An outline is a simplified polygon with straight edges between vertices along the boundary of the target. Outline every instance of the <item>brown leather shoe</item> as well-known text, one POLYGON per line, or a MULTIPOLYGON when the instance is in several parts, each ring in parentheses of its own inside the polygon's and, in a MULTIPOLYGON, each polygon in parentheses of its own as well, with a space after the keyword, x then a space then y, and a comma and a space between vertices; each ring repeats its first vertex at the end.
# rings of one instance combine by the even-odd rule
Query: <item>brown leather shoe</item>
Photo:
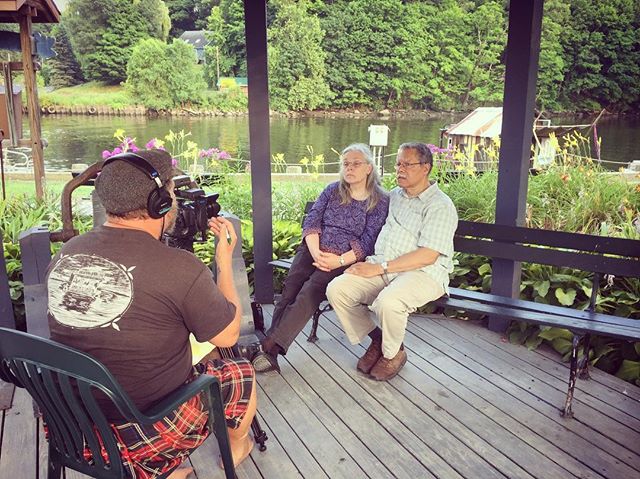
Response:
POLYGON ((370 375, 372 379, 379 381, 386 381, 396 376, 405 364, 407 360, 407 355, 405 350, 401 349, 392 359, 388 359, 382 356, 371 370, 370 375))
POLYGON ((363 356, 358 360, 357 366, 357 370, 362 372, 368 375, 374 366, 382 356, 382 346, 381 341, 372 341, 370 345, 363 356))

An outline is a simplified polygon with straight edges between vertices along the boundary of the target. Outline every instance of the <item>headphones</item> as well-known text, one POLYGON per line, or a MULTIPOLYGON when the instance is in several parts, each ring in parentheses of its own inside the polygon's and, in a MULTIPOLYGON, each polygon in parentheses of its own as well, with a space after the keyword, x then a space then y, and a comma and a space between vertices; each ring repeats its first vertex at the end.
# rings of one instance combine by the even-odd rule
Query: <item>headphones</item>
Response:
POLYGON ((163 217, 170 211, 173 203, 172 197, 163 184, 158 171, 143 157, 133 152, 127 152, 112 156, 104 161, 102 168, 115 161, 123 161, 133 166, 147 175, 155 183, 155 187, 149 194, 147 200, 147 211, 150 217, 154 219, 158 219, 163 217))

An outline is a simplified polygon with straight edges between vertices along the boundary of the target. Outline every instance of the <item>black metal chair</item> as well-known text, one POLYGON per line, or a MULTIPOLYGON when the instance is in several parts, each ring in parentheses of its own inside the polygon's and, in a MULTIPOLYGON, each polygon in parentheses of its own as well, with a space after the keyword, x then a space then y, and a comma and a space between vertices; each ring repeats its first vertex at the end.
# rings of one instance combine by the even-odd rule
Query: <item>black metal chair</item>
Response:
POLYGON ((93 394, 94 390, 102 391, 118 409, 126 421, 152 424, 168 415, 181 404, 202 391, 209 408, 209 428, 217 438, 227 479, 236 478, 235 474, 224 414, 219 381, 215 377, 204 375, 181 387, 145 413, 140 412, 107 369, 99 362, 88 355, 53 341, 18 331, 0 328, 0 378, 28 391, 42 412, 44 421, 47 425, 49 438, 48 479, 59 479, 64 466, 95 478, 108 479, 118 479, 126 477, 115 437, 93 394), (84 458, 85 447, 91 451, 91 461, 84 458), (101 444, 108 458, 103 458, 101 444))

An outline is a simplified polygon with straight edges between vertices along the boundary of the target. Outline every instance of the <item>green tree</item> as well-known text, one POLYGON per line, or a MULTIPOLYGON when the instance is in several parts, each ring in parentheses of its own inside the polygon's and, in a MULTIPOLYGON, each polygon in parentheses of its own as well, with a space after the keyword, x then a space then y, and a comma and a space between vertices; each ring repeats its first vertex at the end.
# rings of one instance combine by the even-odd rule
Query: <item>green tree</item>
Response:
POLYGON ((560 89, 564 79, 566 67, 561 40, 564 34, 564 29, 569 19, 570 8, 569 4, 561 0, 547 0, 544 5, 544 10, 537 84, 537 104, 543 109, 555 111, 561 109, 559 98, 560 89))
POLYGON ((54 49, 57 55, 46 61, 48 72, 48 84, 55 88, 59 88, 77 85, 83 82, 83 78, 81 68, 69 41, 64 24, 57 24, 52 29, 51 34, 55 39, 54 49))
POLYGON ((64 20, 68 29, 70 41, 82 67, 85 77, 91 80, 98 80, 114 83, 120 82, 126 78, 126 66, 133 46, 142 39, 151 37, 166 40, 169 31, 170 23, 167 7, 162 0, 107 0, 103 2, 94 2, 90 0, 71 0, 65 11, 64 20))
POLYGON ((465 92, 467 76, 472 67, 471 59, 467 53, 471 38, 466 29, 468 13, 454 0, 445 0, 438 6, 417 2, 407 5, 406 16, 408 20, 405 29, 401 30, 402 40, 402 56, 404 60, 400 63, 399 72, 403 82, 405 95, 411 102, 407 107, 415 106, 439 110, 451 110, 456 108, 465 92))
POLYGON ((269 63, 270 95, 273 108, 279 110, 292 110, 315 109, 325 105, 332 95, 326 82, 325 55, 321 48, 321 43, 324 33, 317 18, 308 14, 306 1, 294 2, 289 0, 280 2, 274 21, 269 30, 269 63))
POLYGON ((567 67, 561 93, 565 105, 575 108, 597 109, 602 107, 623 110, 639 102, 640 96, 640 3, 633 0, 572 0, 568 25, 564 26, 562 38, 565 61, 567 67))
POLYGON ((206 27, 207 23, 207 18, 211 11, 213 4, 218 2, 211 0, 163 0, 168 8, 171 21, 170 37, 177 38, 185 31, 199 30, 206 27))
POLYGON ((133 49, 127 68, 127 87, 134 97, 147 107, 156 110, 166 109, 192 102, 198 102, 202 91, 206 86, 202 77, 201 70, 197 68, 195 51, 193 47, 180 40, 175 40, 169 45, 156 39, 145 39, 138 43, 133 49))
POLYGON ((227 59, 225 63, 225 70, 221 73, 230 76, 246 76, 246 52, 245 37, 244 8, 242 0, 221 0, 219 7, 220 11, 219 14, 222 21, 220 32, 223 42, 221 46, 221 54, 223 58, 227 59))
POLYGON ((501 2, 489 1, 474 9, 469 16, 469 32, 472 40, 468 44, 467 56, 471 59, 471 67, 466 76, 466 88, 460 104, 461 109, 466 109, 470 99, 477 103, 494 102, 502 102, 503 88, 504 65, 500 62, 506 44, 507 34, 505 10, 501 2))
POLYGON ((326 33, 323 47, 326 53, 327 76, 330 88, 336 95, 334 104, 341 107, 362 105, 371 107, 387 105, 398 99, 403 90, 402 82, 398 81, 404 59, 399 56, 397 49, 402 43, 404 25, 407 20, 403 3, 399 0, 381 0, 374 2, 363 0, 343 1, 334 2, 321 24, 326 33))

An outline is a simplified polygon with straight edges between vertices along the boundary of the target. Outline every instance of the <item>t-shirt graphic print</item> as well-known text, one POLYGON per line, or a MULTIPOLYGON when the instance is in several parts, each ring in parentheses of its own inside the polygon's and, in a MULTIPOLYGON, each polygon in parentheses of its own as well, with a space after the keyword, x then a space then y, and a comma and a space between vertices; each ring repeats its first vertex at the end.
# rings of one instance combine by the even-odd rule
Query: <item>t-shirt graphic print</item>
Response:
POLYGON ((48 285, 49 312, 55 321, 72 328, 91 329, 110 326, 119 331, 118 321, 131 305, 133 294, 133 277, 131 273, 136 266, 127 267, 96 255, 80 254, 62 255, 50 271, 48 285))

